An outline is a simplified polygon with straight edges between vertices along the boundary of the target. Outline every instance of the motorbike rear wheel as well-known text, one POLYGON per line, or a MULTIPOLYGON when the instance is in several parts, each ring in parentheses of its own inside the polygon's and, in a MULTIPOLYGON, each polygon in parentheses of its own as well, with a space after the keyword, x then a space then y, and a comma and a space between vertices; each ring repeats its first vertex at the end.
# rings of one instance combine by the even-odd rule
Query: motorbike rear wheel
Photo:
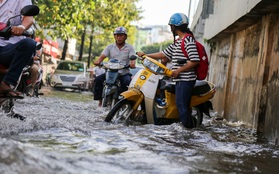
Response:
POLYGON ((203 113, 196 107, 192 107, 192 118, 196 126, 196 127, 202 124, 203 118, 203 113))
POLYGON ((133 111, 132 106, 133 108, 133 103, 130 101, 126 99, 122 99, 114 105, 111 110, 108 114, 106 118, 105 119, 106 122, 115 122, 113 123, 125 122, 131 115, 133 111))

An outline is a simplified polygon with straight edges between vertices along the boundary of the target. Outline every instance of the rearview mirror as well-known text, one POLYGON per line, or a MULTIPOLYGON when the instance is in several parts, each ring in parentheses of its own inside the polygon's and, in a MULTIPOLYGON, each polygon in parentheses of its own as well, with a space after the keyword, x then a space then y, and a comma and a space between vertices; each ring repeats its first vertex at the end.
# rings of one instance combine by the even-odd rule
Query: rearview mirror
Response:
POLYGON ((42 44, 40 43, 39 42, 36 46, 36 50, 40 50, 42 48, 42 44))
POLYGON ((35 16, 39 14, 39 10, 40 11, 38 6, 34 5, 29 5, 25 6, 25 7, 21 9, 20 13, 22 14, 20 15, 27 16, 35 16))
POLYGON ((136 60, 137 58, 137 56, 135 55, 131 55, 129 59, 132 60, 136 60))

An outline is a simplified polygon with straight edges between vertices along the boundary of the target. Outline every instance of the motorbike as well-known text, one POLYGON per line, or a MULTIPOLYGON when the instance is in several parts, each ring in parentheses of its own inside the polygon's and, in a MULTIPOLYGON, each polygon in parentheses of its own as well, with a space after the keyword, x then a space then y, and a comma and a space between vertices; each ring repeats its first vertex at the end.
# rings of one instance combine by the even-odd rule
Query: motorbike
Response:
MULTIPOLYGON (((28 96, 29 95, 28 92, 31 85, 31 67, 30 65, 26 65, 23 70, 17 90, 18 90, 24 94, 28 96)), ((44 95, 38 91, 41 89, 42 84, 43 72, 43 68, 41 64, 40 65, 39 60, 37 60, 37 64, 39 68, 38 71, 38 76, 35 83, 33 95, 29 97, 39 97, 39 95, 44 95)), ((40 50, 42 46, 42 44, 40 43, 36 45, 36 50, 40 50)), ((38 57, 40 57, 39 55, 38 57)))
MULTIPOLYGON (((163 90, 164 93, 163 98, 158 98, 158 92, 160 92, 160 87, 161 81, 165 79, 161 76, 171 77, 172 71, 158 61, 146 56, 138 57, 133 55, 130 59, 134 60, 139 58, 144 68, 139 71, 133 78, 127 91, 120 94, 120 99, 113 107, 104 120, 107 122, 111 122, 116 123, 134 121, 144 124, 152 124, 159 125, 175 123, 179 121, 178 111, 175 102, 175 84, 171 83, 167 84, 163 90)), ((212 107, 210 99, 214 97, 216 90, 215 86, 213 83, 206 81, 197 81, 192 93, 191 104, 192 117, 196 126, 201 125, 203 120, 203 114, 210 116, 209 112, 212 107)))
MULTIPOLYGON (((28 5, 21 9, 20 14, 21 15, 17 15, 10 18, 9 19, 7 23, 0 22, 0 38, 3 39, 8 40, 11 36, 12 38, 12 32, 11 34, 12 27, 10 24, 10 20, 14 18, 22 15, 25 16, 34 16, 38 15, 40 10, 39 10, 38 6, 34 5, 28 5)), ((18 119, 23 120, 26 118, 25 117, 20 115, 13 112, 14 100, 17 98, 7 98, 4 97, 0 98, 0 105, 4 111, 4 112, 9 114, 7 115, 14 118, 20 118, 18 119)), ((0 64, 0 82, 8 71, 8 67, 4 67, 6 66, 0 64)), ((33 35, 30 30, 26 30, 22 35, 27 36, 33 35)), ((15 91, 17 88, 17 86, 15 86, 14 89, 15 91)), ((23 98, 19 98, 17 99, 21 99, 23 98)))
POLYGON ((110 59, 110 61, 102 64, 102 65, 106 71, 105 73, 106 79, 105 77, 104 87, 102 93, 102 107, 106 107, 109 109, 111 109, 115 104, 118 100, 118 98, 120 94, 120 90, 121 84, 119 78, 120 75, 118 71, 122 69, 129 68, 129 65, 127 65, 122 62, 120 62, 116 59, 110 59))

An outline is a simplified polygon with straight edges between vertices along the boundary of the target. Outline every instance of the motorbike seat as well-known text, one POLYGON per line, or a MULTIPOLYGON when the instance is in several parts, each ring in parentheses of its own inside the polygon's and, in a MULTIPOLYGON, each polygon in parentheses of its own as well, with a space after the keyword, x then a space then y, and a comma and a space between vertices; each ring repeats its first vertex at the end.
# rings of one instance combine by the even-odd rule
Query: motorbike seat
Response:
POLYGON ((208 82, 200 80, 197 80, 193 90, 192 93, 192 95, 199 95, 204 94, 210 91, 211 89, 210 84, 209 86, 208 82))
MULTIPOLYGON (((192 95, 199 95, 204 94, 210 91, 211 89, 210 85, 207 83, 209 82, 197 80, 193 90, 192 93, 192 95)), ((166 85, 164 89, 168 92, 175 94, 175 84, 171 83, 170 83, 166 85)))
POLYGON ((172 83, 168 83, 167 86, 166 84, 164 89, 168 92, 175 94, 175 84, 172 83))

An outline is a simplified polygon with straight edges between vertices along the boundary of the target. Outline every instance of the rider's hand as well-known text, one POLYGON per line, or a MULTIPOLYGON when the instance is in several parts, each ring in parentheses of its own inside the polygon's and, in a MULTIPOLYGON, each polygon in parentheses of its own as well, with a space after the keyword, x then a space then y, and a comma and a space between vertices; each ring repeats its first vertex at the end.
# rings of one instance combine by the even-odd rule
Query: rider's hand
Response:
POLYGON ((177 78, 179 76, 180 72, 181 71, 175 70, 173 71, 172 72, 172 76, 173 78, 177 78))
POLYGON ((141 57, 145 55, 145 53, 143 52, 136 52, 137 55, 141 57))
POLYGON ((20 26, 13 26, 11 31, 13 35, 19 36, 22 35, 26 28, 22 25, 18 25, 20 26))
POLYGON ((93 64, 97 66, 100 65, 101 61, 100 63, 97 59, 96 62, 95 60, 93 64))

